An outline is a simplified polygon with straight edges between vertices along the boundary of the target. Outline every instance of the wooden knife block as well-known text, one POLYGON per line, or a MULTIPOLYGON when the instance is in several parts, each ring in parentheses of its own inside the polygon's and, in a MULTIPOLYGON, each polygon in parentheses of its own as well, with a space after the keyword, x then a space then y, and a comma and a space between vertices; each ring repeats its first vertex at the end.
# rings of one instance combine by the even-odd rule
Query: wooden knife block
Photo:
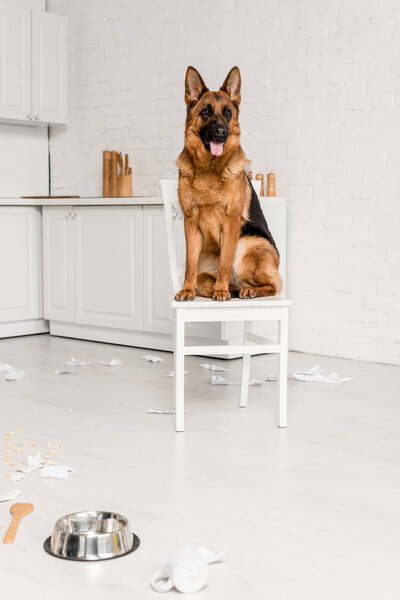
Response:
POLYGON ((121 197, 132 197, 132 172, 131 174, 117 177, 118 185, 118 196, 121 197))

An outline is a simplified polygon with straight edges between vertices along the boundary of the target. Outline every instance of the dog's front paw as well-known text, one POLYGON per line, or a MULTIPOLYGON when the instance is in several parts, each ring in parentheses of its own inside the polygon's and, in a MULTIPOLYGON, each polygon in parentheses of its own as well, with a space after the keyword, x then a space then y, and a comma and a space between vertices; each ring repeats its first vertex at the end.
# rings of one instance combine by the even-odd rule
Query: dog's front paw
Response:
POLYGON ((227 301, 231 299, 230 291, 226 290, 214 290, 213 292, 212 299, 216 301, 227 301))
POLYGON ((183 289, 176 294, 175 296, 175 300, 178 301, 190 301, 194 300, 196 293, 195 288, 190 288, 192 289, 183 289))

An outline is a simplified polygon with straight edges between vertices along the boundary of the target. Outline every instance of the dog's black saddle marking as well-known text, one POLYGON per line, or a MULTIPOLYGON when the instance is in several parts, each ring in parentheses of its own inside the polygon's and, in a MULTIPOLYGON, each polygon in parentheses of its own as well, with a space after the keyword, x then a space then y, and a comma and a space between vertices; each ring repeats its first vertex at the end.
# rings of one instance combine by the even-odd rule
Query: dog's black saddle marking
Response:
POLYGON ((248 221, 244 223, 241 229, 240 237, 249 236, 258 236, 267 239, 275 248, 279 254, 276 244, 270 231, 268 225, 261 207, 259 199, 251 183, 250 179, 248 179, 247 174, 244 174, 247 179, 252 191, 252 196, 251 196, 249 217, 248 221))

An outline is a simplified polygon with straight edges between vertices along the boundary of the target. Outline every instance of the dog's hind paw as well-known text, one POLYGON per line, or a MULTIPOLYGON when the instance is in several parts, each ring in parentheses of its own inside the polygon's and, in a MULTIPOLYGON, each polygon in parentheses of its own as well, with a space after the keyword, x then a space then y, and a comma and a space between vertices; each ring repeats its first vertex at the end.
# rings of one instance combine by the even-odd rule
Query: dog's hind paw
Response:
POLYGON ((178 301, 190 301, 194 300, 196 293, 195 289, 191 289, 183 289, 176 294, 175 296, 175 300, 178 301))
POLYGON ((227 290, 214 290, 212 295, 212 299, 215 301, 228 301, 231 299, 231 295, 229 291, 227 290))
POLYGON ((239 297, 243 299, 246 298, 255 298, 257 295, 257 290, 253 287, 244 287, 246 288, 242 288, 239 292, 239 297))

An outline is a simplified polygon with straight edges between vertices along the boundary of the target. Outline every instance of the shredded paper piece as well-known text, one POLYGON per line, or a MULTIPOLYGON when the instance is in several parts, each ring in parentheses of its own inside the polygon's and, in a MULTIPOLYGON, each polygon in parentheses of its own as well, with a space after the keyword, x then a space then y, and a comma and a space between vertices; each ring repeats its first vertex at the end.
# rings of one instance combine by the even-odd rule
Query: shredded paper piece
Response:
POLYGON ((71 371, 61 369, 57 369, 54 373, 54 375, 64 375, 71 374, 71 371))
MULTIPOLYGON (((171 408, 173 409, 147 409, 146 413, 147 412, 149 414, 175 414, 175 408, 171 408)), ((183 411, 186 413, 189 412, 189 408, 187 408, 183 411)))
POLYGON ((196 551, 199 555, 202 560, 208 564, 213 564, 225 560, 226 556, 226 550, 222 550, 216 553, 212 551, 204 546, 193 546, 196 551))
POLYGON ((16 381, 22 379, 25 375, 25 371, 14 368, 11 368, 13 369, 9 370, 6 376, 6 380, 9 381, 16 381))
POLYGON ((229 382, 225 377, 217 375, 213 375, 211 378, 211 381, 212 385, 240 385, 240 383, 229 382))
POLYGON ((10 365, 6 363, 0 362, 0 371, 8 371, 12 369, 13 367, 10 365))
POLYGON ((0 495, 0 502, 11 501, 17 498, 17 497, 21 495, 21 490, 17 489, 12 489, 0 495))
MULTIPOLYGON (((310 382, 335 383, 334 384, 344 383, 352 380, 353 378, 348 377, 344 378, 340 378, 336 372, 333 372, 327 376, 323 376, 320 372, 320 366, 315 364, 309 371, 299 372, 293 372, 288 374, 288 378, 292 378, 299 381, 310 382)), ((266 381, 276 381, 278 376, 272 375, 267 375, 266 381)))
MULTIPOLYGON (((171 378, 175 377, 175 372, 173 371, 169 371, 166 375, 166 377, 171 377, 171 378)), ((185 376, 188 372, 186 369, 184 372, 184 374, 185 376)))
POLYGON ((0 362, 0 371, 5 371, 6 373, 6 381, 16 381, 21 379, 25 376, 25 372, 22 370, 16 368, 6 363, 0 362))
POLYGON ((148 362, 154 363, 163 362, 164 360, 164 359, 156 355, 152 355, 148 354, 150 355, 143 355, 142 358, 146 360, 148 362))
POLYGON ((37 469, 42 469, 45 465, 49 464, 49 461, 41 459, 41 454, 39 451, 35 456, 29 455, 27 459, 27 464, 23 465, 17 466, 16 470, 24 473, 28 473, 33 471, 37 469))
POLYGON ((71 355, 71 360, 64 363, 70 366, 84 366, 92 364, 90 362, 86 362, 80 361, 76 359, 71 355))
POLYGON ((110 361, 100 361, 99 360, 100 364, 106 365, 112 367, 121 366, 121 360, 118 358, 114 358, 110 361))
MULTIPOLYGON (((228 381, 225 377, 218 375, 214 375, 211 377, 211 381, 212 385, 241 385, 241 383, 239 382, 234 382, 228 381)), ((258 380, 251 380, 248 385, 251 386, 258 386, 262 385, 262 381, 258 380)))
POLYGON ((216 372, 219 372, 228 371, 228 369, 220 366, 218 365, 206 363, 202 363, 201 366, 202 367, 205 369, 216 372))
POLYGON ((347 382, 352 380, 352 378, 340 378, 336 372, 333 372, 327 376, 323 376, 320 372, 320 365, 316 365, 308 371, 304 372, 295 372, 291 373, 290 377, 294 378, 300 381, 313 382, 336 383, 342 383, 347 382))
POLYGON ((46 478, 67 479, 68 477, 68 473, 73 470, 70 466, 52 465, 46 465, 41 469, 40 477, 46 478))
POLYGON ((25 479, 25 475, 21 474, 23 473, 13 472, 10 477, 10 481, 15 482, 17 482, 21 480, 25 479))

